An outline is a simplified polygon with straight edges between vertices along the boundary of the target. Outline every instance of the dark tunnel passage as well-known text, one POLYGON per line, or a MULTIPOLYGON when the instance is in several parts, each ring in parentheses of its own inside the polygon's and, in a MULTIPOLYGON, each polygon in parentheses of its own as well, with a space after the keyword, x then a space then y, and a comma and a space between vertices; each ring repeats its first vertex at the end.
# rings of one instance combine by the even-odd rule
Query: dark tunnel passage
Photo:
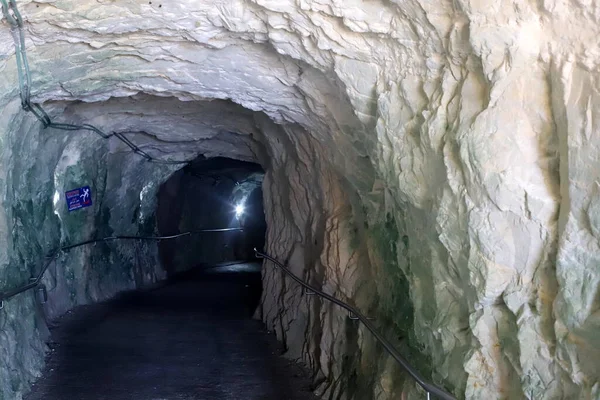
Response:
POLYGON ((51 352, 41 379, 36 384, 25 400, 136 400, 141 399, 180 400, 232 400, 236 399, 275 400, 314 400, 308 375, 299 365, 280 356, 282 349, 274 337, 268 333, 260 322, 252 319, 252 314, 260 296, 260 266, 256 263, 239 263, 202 269, 196 268, 173 277, 159 289, 125 293, 108 302, 79 307, 58 320, 52 331, 51 352))
POLYGON ((196 161, 176 172, 163 184, 158 193, 156 220, 160 236, 212 228, 243 228, 239 230, 191 235, 159 243, 159 256, 168 279, 151 288, 126 292, 107 302, 78 307, 55 321, 51 328, 50 354, 42 375, 25 400, 117 400, 150 399, 155 400, 314 399, 309 376, 301 366, 280 356, 284 349, 253 315, 262 295, 261 265, 255 257, 253 247, 263 248, 266 228, 261 186, 264 173, 259 165, 221 158, 196 161))
POLYGON ((179 400, 288 399, 292 400, 314 399, 307 374, 296 364, 279 356, 282 350, 273 336, 268 334, 260 322, 252 319, 252 314, 260 296, 260 266, 255 263, 240 263, 203 269, 196 268, 173 277, 159 289, 125 293, 108 302, 79 307, 58 320, 52 330, 51 353, 42 377, 35 385, 27 400, 123 400, 146 399, 179 400))
POLYGON ((176 241, 166 241, 159 243, 159 254, 161 262, 167 273, 172 274, 198 265, 253 260, 255 247, 260 249, 264 247, 266 229, 261 186, 264 175, 262 168, 257 164, 224 158, 204 159, 200 158, 175 173, 159 188, 156 216, 159 235, 170 235, 188 231, 196 231, 204 229, 218 229, 239 228, 243 229, 223 232, 191 235, 176 241))

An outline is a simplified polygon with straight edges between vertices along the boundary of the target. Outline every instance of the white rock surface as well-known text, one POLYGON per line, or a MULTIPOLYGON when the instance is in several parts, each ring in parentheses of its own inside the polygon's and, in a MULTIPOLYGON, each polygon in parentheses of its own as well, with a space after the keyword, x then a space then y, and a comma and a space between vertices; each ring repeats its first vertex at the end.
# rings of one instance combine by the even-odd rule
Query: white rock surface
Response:
MULTIPOLYGON (((384 329, 423 372, 461 397, 476 399, 507 398, 518 399, 600 398, 600 283, 599 256, 600 214, 597 124, 600 2, 570 0, 526 1, 326 0, 148 1, 18 0, 25 19, 34 97, 62 121, 89 121, 107 130, 144 130, 150 135, 133 135, 153 154, 170 160, 201 154, 259 161, 267 170, 264 187, 268 223, 268 250, 314 283, 374 314, 384 329)), ((3 195, 0 224, 0 263, 1 287, 27 278, 31 268, 52 245, 107 231, 144 231, 152 222, 132 221, 134 207, 145 208, 151 216, 156 188, 175 168, 144 164, 113 139, 108 142, 90 134, 42 130, 33 117, 19 110, 14 51, 8 23, 0 24, 0 179, 3 195), (86 220, 75 220, 52 206, 53 193, 83 179, 94 181, 107 204, 86 220)), ((388 399, 417 395, 413 386, 375 346, 368 333, 349 325, 341 311, 303 296, 277 273, 266 273, 261 317, 278 332, 293 357, 303 357, 323 379, 317 391, 328 396, 388 399)), ((0 399, 18 398, 39 370, 44 348, 31 297, 23 296, 0 311, 0 399)), ((90 253, 67 262, 73 276, 67 291, 53 299, 57 314, 80 302, 98 300, 134 283, 156 280, 158 271, 138 271, 136 280, 131 266, 105 276, 89 266, 90 253)), ((117 261, 131 252, 120 247, 120 253, 105 256, 117 261)))

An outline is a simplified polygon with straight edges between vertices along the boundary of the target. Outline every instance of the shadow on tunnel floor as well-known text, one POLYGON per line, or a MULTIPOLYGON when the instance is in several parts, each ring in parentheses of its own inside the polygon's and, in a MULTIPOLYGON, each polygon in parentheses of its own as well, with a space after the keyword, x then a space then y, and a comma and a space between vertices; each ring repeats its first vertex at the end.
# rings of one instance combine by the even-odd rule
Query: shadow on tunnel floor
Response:
POLYGON ((231 400, 235 399, 278 400, 314 400, 307 372, 298 365, 280 356, 281 347, 260 322, 252 319, 253 312, 260 299, 261 289, 260 265, 255 263, 229 263, 217 266, 202 266, 172 277, 161 286, 153 289, 127 292, 108 302, 79 307, 55 321, 52 333, 51 351, 45 371, 25 400, 77 400, 125 399, 138 400, 231 400))

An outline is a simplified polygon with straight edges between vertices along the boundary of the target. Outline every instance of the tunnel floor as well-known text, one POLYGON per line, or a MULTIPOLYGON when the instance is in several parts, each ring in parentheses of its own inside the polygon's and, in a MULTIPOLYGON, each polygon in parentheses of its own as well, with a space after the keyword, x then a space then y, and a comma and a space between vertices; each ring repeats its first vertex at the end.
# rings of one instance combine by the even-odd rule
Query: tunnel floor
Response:
POLYGON ((51 353, 43 374, 25 400, 122 400, 217 400, 234 399, 313 400, 307 373, 296 364, 280 356, 281 349, 272 335, 268 334, 262 324, 250 317, 260 297, 260 276, 258 264, 248 263, 204 269, 198 268, 171 280, 165 285, 153 290, 129 292, 105 303, 79 307, 58 320, 52 329, 51 353))

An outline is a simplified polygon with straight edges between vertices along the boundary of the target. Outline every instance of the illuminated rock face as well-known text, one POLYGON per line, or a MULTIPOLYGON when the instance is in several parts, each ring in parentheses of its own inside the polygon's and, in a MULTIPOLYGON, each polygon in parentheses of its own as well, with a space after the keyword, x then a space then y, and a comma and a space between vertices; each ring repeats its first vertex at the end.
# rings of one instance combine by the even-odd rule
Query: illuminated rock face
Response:
MULTIPOLYGON (((157 158, 170 159, 223 156, 260 163, 266 171, 264 188, 268 233, 266 249, 312 283, 376 316, 378 325, 423 373, 461 397, 476 399, 505 398, 599 398, 600 363, 599 231, 600 221, 598 134, 598 13, 593 2, 348 1, 146 1, 24 1, 18 2, 25 19, 35 101, 44 103, 57 121, 93 123, 109 131, 137 131, 130 137, 157 158)), ((96 235, 153 233, 156 188, 179 166, 150 165, 115 139, 105 140, 92 134, 43 130, 33 117, 20 111, 14 51, 8 24, 0 25, 0 178, 3 202, 0 217, 0 285, 12 286, 27 279, 50 248, 96 235), (83 183, 92 185, 96 196, 94 209, 68 214, 61 193, 83 183)), ((302 358, 317 372, 318 392, 328 398, 393 399, 420 396, 391 360, 339 310, 306 296, 266 265, 264 301, 257 313, 286 343, 290 357, 302 358)), ((74 305, 106 298, 118 291, 161 279, 154 247, 113 244, 69 253, 48 273, 48 286, 59 285, 50 293, 49 316, 58 315, 74 305)), ((44 329, 29 294, 9 301, 0 313, 0 399, 18 399, 42 366, 44 329)))

